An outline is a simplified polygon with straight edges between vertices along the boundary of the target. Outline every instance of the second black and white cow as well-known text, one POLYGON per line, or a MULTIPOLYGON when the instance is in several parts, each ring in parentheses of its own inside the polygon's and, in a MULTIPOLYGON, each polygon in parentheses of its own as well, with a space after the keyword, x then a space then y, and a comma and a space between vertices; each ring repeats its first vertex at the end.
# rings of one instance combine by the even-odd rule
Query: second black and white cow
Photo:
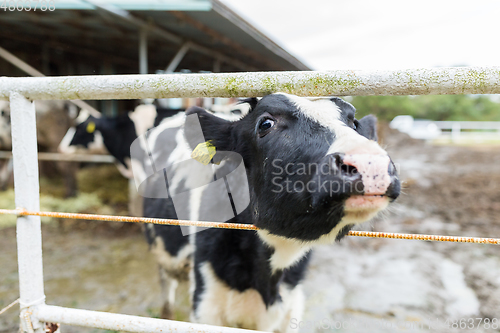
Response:
MULTIPOLYGON (((281 93, 266 96, 260 100, 248 100, 252 107, 250 112, 238 121, 226 121, 196 106, 186 111, 187 116, 197 115, 205 140, 218 151, 211 161, 224 162, 224 152, 234 152, 242 157, 247 176, 250 202, 247 208, 228 221, 234 223, 253 224, 260 228, 258 232, 226 229, 209 229, 190 235, 189 243, 178 227, 156 225, 148 227, 147 237, 169 279, 183 279, 190 270, 193 303, 192 320, 202 323, 270 331, 287 332, 291 319, 300 320, 305 300, 301 287, 312 248, 316 245, 342 239, 354 225, 367 221, 386 208, 400 194, 400 183, 393 163, 387 154, 376 142, 376 120, 372 115, 356 121, 354 106, 338 98, 308 99, 281 93)), ((169 135, 149 135, 151 153, 176 143, 173 155, 178 159, 189 157, 193 149, 204 142, 193 139, 182 127, 166 126, 165 130, 172 131, 169 135)), ((145 198, 145 215, 153 217, 177 218, 177 213, 171 198, 145 198)), ((203 197, 203 189, 199 188, 188 197, 189 217, 195 219, 212 206, 216 195, 203 197)), ((160 172, 156 182, 167 182, 169 193, 180 193, 194 177, 216 178, 216 174, 202 175, 185 174, 181 177, 169 177, 160 172)), ((175 162, 176 158, 165 160, 166 164, 175 162)), ((233 196, 239 190, 231 188, 233 196)))
POLYGON ((74 126, 69 129, 60 144, 58 150, 63 153, 68 154, 82 153, 95 154, 103 154, 110 153, 116 160, 116 165, 121 174, 127 178, 132 178, 132 173, 130 165, 130 147, 133 141, 147 130, 159 124, 163 119, 168 118, 180 112, 180 110, 158 108, 153 105, 139 105, 134 111, 114 117, 96 117, 89 114, 89 112, 83 109, 76 118, 74 126))

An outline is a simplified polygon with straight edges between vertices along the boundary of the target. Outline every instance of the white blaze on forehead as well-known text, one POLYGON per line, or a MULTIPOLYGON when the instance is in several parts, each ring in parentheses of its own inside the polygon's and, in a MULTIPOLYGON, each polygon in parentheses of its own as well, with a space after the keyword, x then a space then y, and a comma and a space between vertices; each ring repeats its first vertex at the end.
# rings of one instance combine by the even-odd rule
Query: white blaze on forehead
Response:
POLYGON ((278 93, 287 97, 298 109, 305 117, 331 130, 336 138, 326 154, 340 153, 375 154, 387 155, 387 153, 379 146, 377 142, 367 139, 345 124, 341 118, 342 112, 336 104, 328 98, 324 98, 310 99, 282 93, 278 93))
POLYGON ((341 119, 341 111, 337 105, 328 98, 324 98, 310 99, 282 93, 278 93, 288 98, 298 109, 303 115, 323 126, 331 129, 335 131, 342 126, 345 127, 345 125, 341 119))

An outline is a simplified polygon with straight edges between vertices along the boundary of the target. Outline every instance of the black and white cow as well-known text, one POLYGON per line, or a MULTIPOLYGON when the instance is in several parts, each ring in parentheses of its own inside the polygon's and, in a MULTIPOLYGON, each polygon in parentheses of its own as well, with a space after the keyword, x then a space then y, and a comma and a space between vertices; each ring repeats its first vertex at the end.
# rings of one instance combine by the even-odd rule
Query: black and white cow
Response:
MULTIPOLYGON (((170 286, 165 292, 171 297, 177 283, 190 275, 193 305, 192 320, 196 322, 269 331, 287 332, 291 318, 299 320, 304 306, 304 297, 301 287, 311 251, 315 245, 342 239, 354 225, 367 221, 389 205, 400 194, 400 183, 393 163, 387 154, 376 142, 376 120, 372 115, 356 121, 354 106, 338 98, 307 99, 278 92, 260 99, 250 99, 251 111, 239 120, 233 122, 222 119, 198 107, 187 109, 186 116, 197 115, 205 140, 215 147, 217 152, 212 161, 222 152, 234 152, 242 157, 247 175, 250 200, 249 206, 228 222, 253 224, 260 228, 258 232, 226 229, 209 229, 184 237, 179 227, 156 225, 147 226, 146 236, 170 286)), ((147 136, 152 155, 164 148, 171 149, 173 158, 165 159, 165 163, 188 158, 195 147, 202 142, 191 139, 177 119, 173 123, 164 122, 147 136)), ((169 178, 166 171, 149 178, 145 188, 167 183, 169 193, 184 193, 194 178, 216 179, 214 174, 188 174, 169 178)), ((144 215, 150 217, 177 218, 178 214, 171 198, 155 198, 151 196, 144 201, 144 215)), ((215 195, 205 196, 201 187, 187 197, 188 217, 197 220, 217 199, 215 195)), ((231 188, 233 196, 239 190, 231 188)))
POLYGON ((130 145, 137 137, 134 124, 127 114, 125 115, 112 118, 101 117, 97 118, 87 113, 86 110, 82 110, 76 120, 75 127, 69 129, 58 150, 67 154, 85 151, 89 153, 95 153, 100 154, 108 152, 115 157, 118 168, 125 177, 131 178, 130 169, 130 145))
POLYGON ((130 167, 130 145, 136 138, 147 130, 157 125, 164 119, 177 114, 181 110, 158 108, 153 105, 139 105, 134 111, 114 117, 97 117, 93 116, 86 110, 81 110, 75 121, 74 127, 70 128, 61 142, 58 149, 61 153, 70 154, 80 153, 97 154, 111 154, 116 160, 116 165, 121 174, 127 178, 132 178, 132 173, 130 167))
MULTIPOLYGON (((181 156, 189 153, 188 149, 179 130, 184 123, 185 118, 183 110, 162 108, 151 105, 143 105, 136 108, 133 112, 113 118, 101 117, 97 118, 82 110, 76 120, 74 128, 70 129, 61 143, 59 150, 64 153, 70 154, 79 153, 103 153, 103 147, 117 160, 116 164, 122 175, 132 179, 130 153, 130 147, 132 142, 149 127, 155 127, 149 132, 149 136, 162 147, 158 150, 165 149, 165 146, 177 146, 176 151, 181 156)), ((145 234, 151 249, 159 264, 160 278, 162 289, 163 305, 161 314, 162 318, 172 318, 176 291, 178 284, 187 282, 192 252, 192 247, 188 246, 188 237, 183 237, 179 227, 147 225, 145 229, 145 234)), ((129 210, 133 216, 140 216, 162 218, 177 218, 171 200, 160 198, 144 198, 144 202, 136 202, 137 193, 131 191, 129 210)), ((236 120, 240 117, 228 110, 228 112, 217 112, 218 116, 228 119, 236 120)), ((135 171, 143 169, 143 165, 140 163, 136 165, 135 171)), ((189 217, 196 220, 196 215, 189 217)))

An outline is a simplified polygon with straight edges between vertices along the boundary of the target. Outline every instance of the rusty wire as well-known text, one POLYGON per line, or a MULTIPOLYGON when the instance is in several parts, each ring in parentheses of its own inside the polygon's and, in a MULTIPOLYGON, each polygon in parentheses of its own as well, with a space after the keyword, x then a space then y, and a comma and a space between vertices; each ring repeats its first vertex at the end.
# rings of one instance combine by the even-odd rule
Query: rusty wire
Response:
POLYGON ((164 225, 189 226, 232 229, 253 230, 259 230, 256 226, 248 224, 228 223, 212 222, 196 221, 180 220, 166 219, 152 218, 108 215, 88 214, 71 213, 51 212, 29 211, 22 208, 18 208, 14 210, 0 209, 0 214, 6 214, 22 216, 34 216, 73 219, 108 221, 113 221, 135 223, 141 223, 145 224, 148 223, 164 225))
POLYGON ((379 238, 400 239, 415 240, 434 241, 449 242, 472 243, 500 245, 500 238, 491 238, 469 237, 438 235, 413 234, 393 233, 378 232, 358 231, 350 231, 348 235, 353 236, 379 238))
MULTIPOLYGON (((209 222, 200 221, 178 220, 140 217, 121 216, 90 214, 52 212, 28 211, 22 208, 18 208, 13 210, 0 209, 0 215, 7 214, 21 216, 34 216, 73 219, 122 222, 137 223, 148 223, 164 225, 187 226, 247 230, 260 230, 256 225, 235 223, 209 222)), ((467 243, 489 244, 500 245, 500 238, 463 237, 457 236, 435 235, 413 234, 377 232, 361 231, 349 231, 348 236, 397 239, 416 240, 467 243)))
POLYGON ((0 315, 1 315, 11 308, 15 305, 20 302, 20 298, 17 299, 5 307, 1 310, 0 311, 0 315))

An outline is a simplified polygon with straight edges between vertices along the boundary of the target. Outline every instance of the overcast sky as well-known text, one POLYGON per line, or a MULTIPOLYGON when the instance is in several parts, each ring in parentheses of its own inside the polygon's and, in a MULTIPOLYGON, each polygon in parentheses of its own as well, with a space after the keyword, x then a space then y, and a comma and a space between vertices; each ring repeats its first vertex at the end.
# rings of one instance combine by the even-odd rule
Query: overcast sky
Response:
POLYGON ((415 1, 401 0, 222 0, 229 6, 291 53, 316 70, 353 69, 397 69, 442 66, 468 65, 473 66, 500 66, 500 0, 476 0, 472 1, 426 0, 415 1))

